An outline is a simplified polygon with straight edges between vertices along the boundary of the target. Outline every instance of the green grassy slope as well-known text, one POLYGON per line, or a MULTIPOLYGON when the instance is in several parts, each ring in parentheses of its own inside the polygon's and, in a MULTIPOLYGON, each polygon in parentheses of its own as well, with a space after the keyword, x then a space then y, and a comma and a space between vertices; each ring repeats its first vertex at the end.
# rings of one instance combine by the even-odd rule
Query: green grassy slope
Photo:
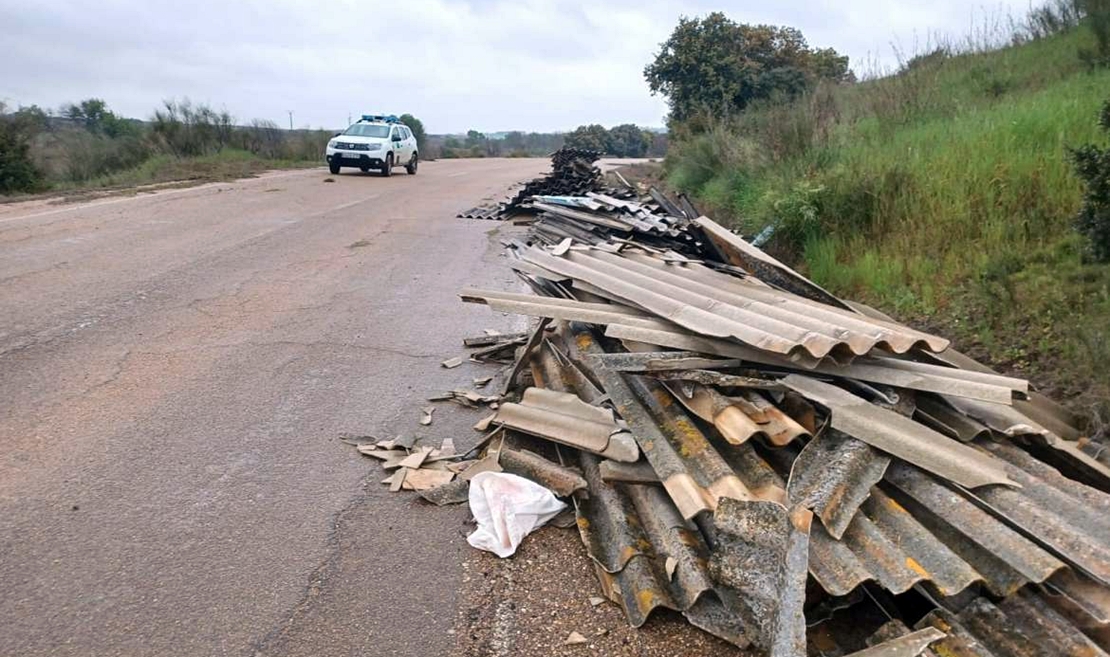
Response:
POLYGON ((1067 147, 1104 139, 1097 129, 1098 110, 1110 95, 1110 71, 1088 71, 1075 54, 1091 37, 1081 30, 992 52, 927 58, 901 75, 847 87, 821 90, 790 106, 764 106, 673 147, 666 166, 671 184, 696 194, 714 214, 729 218, 748 236, 771 224, 777 226, 772 246, 834 292, 867 301, 905 320, 955 337, 959 345, 1009 371, 1020 373, 1080 406, 1106 405, 1110 380, 1110 267, 1083 263, 1082 242, 1071 227, 1083 190, 1067 159, 1067 147))

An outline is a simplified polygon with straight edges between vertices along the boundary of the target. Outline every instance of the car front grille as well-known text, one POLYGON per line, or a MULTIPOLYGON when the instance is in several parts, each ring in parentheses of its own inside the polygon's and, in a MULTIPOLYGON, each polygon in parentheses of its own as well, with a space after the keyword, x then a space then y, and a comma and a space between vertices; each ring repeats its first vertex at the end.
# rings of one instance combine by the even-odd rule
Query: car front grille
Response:
POLYGON ((336 148, 345 150, 368 151, 369 149, 369 145, 364 143, 358 143, 336 142, 336 148))

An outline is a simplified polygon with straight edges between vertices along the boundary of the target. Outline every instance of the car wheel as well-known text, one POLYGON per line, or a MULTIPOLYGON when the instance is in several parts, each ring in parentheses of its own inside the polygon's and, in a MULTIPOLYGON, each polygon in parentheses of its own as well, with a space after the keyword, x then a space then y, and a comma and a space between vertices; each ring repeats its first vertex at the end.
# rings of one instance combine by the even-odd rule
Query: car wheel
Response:
POLYGON ((340 166, 337 161, 333 161, 329 163, 329 169, 332 175, 337 175, 340 173, 340 166))
POLYGON ((410 161, 406 166, 406 170, 409 175, 416 175, 418 170, 418 154, 414 152, 412 157, 410 161))
POLYGON ((360 165, 360 170, 364 173, 368 172, 370 170, 370 166, 368 165, 360 165))
POLYGON ((394 161, 392 153, 388 153, 386 157, 385 163, 381 170, 381 175, 385 177, 391 176, 394 161))

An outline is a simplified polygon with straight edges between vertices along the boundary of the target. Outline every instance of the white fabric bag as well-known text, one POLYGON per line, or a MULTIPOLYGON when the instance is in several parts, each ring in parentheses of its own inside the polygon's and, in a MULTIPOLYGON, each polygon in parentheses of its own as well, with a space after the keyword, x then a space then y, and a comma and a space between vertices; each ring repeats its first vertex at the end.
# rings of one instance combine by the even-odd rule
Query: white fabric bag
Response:
POLYGON ((473 547, 492 552, 503 558, 513 555, 525 536, 546 523, 566 507, 550 490, 525 478, 506 473, 484 472, 476 475, 470 480, 469 497, 469 506, 479 527, 466 538, 473 547))

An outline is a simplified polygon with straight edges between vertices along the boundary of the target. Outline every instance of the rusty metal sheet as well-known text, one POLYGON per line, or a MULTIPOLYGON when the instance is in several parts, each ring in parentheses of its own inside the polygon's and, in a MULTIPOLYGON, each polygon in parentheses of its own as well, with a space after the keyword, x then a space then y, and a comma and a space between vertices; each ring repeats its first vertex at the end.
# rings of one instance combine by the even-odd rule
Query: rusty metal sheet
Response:
POLYGON ((806 653, 804 606, 809 533, 812 514, 801 506, 790 510, 775 502, 722 499, 713 516, 717 542, 709 561, 709 571, 716 581, 735 590, 754 644, 764 649, 772 657, 803 657, 806 653))
POLYGON ((901 353, 918 346, 936 350, 947 348, 947 341, 917 333, 890 330, 855 313, 819 304, 758 285, 751 285, 745 296, 729 292, 601 250, 573 250, 558 258, 536 247, 521 254, 524 260, 562 276, 584 281, 701 335, 734 339, 763 350, 786 355, 800 350, 815 358, 838 355, 846 359, 867 353, 877 345, 901 353))
POLYGON ((996 460, 978 451, 946 437, 906 417, 871 404, 865 400, 834 386, 808 377, 793 374, 783 378, 783 383, 808 399, 829 409, 832 427, 890 454, 957 483, 973 488, 993 484, 1013 486, 1019 485, 1007 476, 1006 469, 996 460))
POLYGON ((499 451, 499 463, 504 471, 527 478, 547 488, 560 497, 567 497, 576 491, 586 489, 587 483, 581 475, 574 471, 527 450, 504 448, 499 451))
POLYGON ((794 461, 787 486, 788 497, 792 504, 799 504, 814 511, 832 538, 840 539, 861 504, 867 499, 874 484, 882 479, 890 462, 889 457, 863 442, 835 430, 827 430, 809 442, 794 461))
POLYGON ((945 633, 935 628, 930 627, 888 640, 880 644, 852 653, 846 657, 916 657, 921 654, 933 643, 945 637, 945 633))
POLYGON ((615 422, 612 411, 587 404, 572 394, 532 387, 526 389, 520 403, 506 403, 501 405, 493 422, 520 431, 593 452, 612 459, 627 462, 634 462, 640 457, 634 439, 615 422))

